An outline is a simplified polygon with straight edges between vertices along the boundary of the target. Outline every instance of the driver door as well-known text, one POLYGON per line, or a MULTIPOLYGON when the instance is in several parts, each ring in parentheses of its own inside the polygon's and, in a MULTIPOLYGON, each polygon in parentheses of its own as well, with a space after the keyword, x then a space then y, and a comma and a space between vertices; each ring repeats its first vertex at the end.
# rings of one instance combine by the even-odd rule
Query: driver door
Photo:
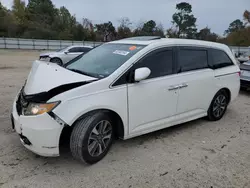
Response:
POLYGON ((148 78, 137 83, 128 84, 128 102, 129 124, 129 132, 131 135, 135 135, 149 132, 170 126, 175 119, 177 105, 178 95, 178 87, 174 86, 179 82, 174 71, 174 53, 172 48, 162 48, 153 51, 147 55, 133 66, 131 72, 138 68, 147 67, 152 71, 148 78))

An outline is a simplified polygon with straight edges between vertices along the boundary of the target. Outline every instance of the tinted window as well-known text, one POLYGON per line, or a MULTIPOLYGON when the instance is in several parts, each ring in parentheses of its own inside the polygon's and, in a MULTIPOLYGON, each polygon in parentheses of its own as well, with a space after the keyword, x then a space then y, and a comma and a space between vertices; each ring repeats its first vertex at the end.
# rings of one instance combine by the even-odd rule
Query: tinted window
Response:
POLYGON ((110 75, 124 63, 134 55, 146 46, 142 45, 122 44, 117 44, 107 43, 109 44, 104 44, 95 48, 91 50, 87 53, 79 58, 77 58, 70 63, 71 64, 66 65, 66 68, 69 69, 80 72, 97 77, 102 78, 110 75))
POLYGON ((84 52, 88 52, 93 49, 91 48, 84 48, 84 52))
POLYGON ((183 72, 188 71, 200 69, 209 67, 208 66, 207 53, 207 51, 206 50, 202 50, 196 49, 198 50, 192 49, 181 49, 179 52, 179 58, 178 56, 180 69, 179 71, 183 72))
POLYGON ((84 52, 85 53, 91 50, 91 48, 79 47, 79 52, 84 52))
POLYGON ((132 69, 134 70, 141 67, 148 67, 151 71, 151 73, 148 79, 167 75, 172 74, 173 70, 173 59, 172 50, 158 50, 154 52, 153 52, 135 64, 134 68, 132 69))
POLYGON ((78 47, 74 47, 70 49, 69 48, 69 52, 80 52, 80 49, 78 47))
POLYGON ((219 50, 211 49, 211 56, 212 66, 215 68, 219 68, 227 66, 233 65, 233 63, 226 53, 223 51, 219 50))
POLYGON ((81 47, 79 47, 78 50, 80 52, 85 52, 85 48, 81 47))

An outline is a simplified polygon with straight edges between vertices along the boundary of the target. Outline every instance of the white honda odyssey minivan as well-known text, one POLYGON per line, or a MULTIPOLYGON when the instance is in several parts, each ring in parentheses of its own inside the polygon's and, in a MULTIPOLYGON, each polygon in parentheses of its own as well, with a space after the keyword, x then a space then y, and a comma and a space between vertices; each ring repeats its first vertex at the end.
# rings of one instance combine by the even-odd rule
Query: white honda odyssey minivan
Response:
POLYGON ((127 139, 206 116, 208 120, 216 121, 222 118, 230 102, 237 97, 240 86, 240 70, 234 57, 228 46, 222 44, 195 40, 181 39, 170 39, 155 37, 135 37, 106 43, 71 61, 62 67, 52 63, 40 61, 34 61, 29 76, 15 99, 11 117, 13 129, 19 134, 22 144, 28 149, 41 156, 58 156, 60 143, 65 133, 69 135, 70 148, 74 158, 92 164, 100 160, 107 154, 115 137, 127 139))

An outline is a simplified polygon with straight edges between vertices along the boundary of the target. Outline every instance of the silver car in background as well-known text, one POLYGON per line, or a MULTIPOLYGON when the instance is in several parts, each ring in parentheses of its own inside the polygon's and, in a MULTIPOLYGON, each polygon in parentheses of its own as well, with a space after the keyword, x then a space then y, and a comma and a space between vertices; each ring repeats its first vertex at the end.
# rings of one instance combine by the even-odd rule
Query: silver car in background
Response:
POLYGON ((52 62, 57 64, 61 66, 65 64, 74 58, 84 53, 86 53, 94 48, 95 47, 89 46, 85 46, 76 45, 72 46, 69 46, 64 48, 57 51, 48 52, 40 54, 39 60, 52 62))
POLYGON ((240 66, 241 74, 240 79, 241 83, 241 87, 242 89, 246 89, 250 88, 250 60, 244 63, 242 63, 238 66, 240 66))

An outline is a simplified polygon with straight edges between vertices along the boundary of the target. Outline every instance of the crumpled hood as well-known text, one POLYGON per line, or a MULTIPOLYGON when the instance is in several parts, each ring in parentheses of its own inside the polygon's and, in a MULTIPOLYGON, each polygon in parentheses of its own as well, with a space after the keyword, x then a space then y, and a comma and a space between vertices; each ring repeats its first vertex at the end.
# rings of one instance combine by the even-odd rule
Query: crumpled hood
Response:
POLYGON ((47 62, 40 61, 36 60, 38 61, 34 61, 30 72, 25 85, 24 90, 25 95, 31 95, 43 92, 46 92, 54 88, 64 85, 73 83, 86 82, 97 80, 97 78, 95 78, 79 74, 66 69, 56 64, 47 62))

